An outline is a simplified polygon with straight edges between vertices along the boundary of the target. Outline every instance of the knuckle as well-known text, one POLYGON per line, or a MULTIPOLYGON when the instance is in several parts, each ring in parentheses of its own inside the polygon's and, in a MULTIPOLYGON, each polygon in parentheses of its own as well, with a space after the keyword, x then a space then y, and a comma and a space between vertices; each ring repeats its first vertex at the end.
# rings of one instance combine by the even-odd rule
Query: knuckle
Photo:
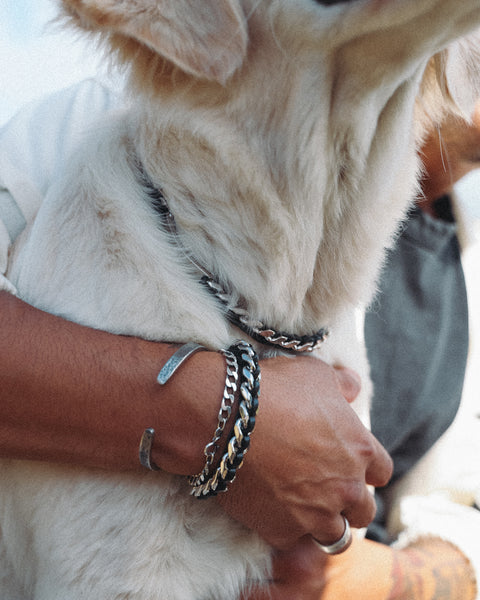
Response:
POLYGON ((381 486, 386 485, 392 476, 393 470, 393 461, 388 453, 373 435, 369 434, 364 440, 359 450, 359 455, 366 466, 366 470, 374 480, 367 482, 377 486, 381 486))
POLYGON ((372 496, 369 495, 370 500, 367 504, 364 511, 363 517, 363 521, 362 526, 368 526, 374 519, 377 511, 376 506, 376 504, 372 496))
POLYGON ((393 460, 382 446, 378 445, 377 452, 367 464, 367 483, 374 485, 376 487, 381 487, 387 484, 393 473, 393 460))
POLYGON ((343 504, 347 507, 354 507, 359 505, 362 501, 364 497, 365 493, 365 483, 358 481, 351 481, 346 482, 343 486, 342 493, 343 504))
POLYGON ((385 462, 384 469, 379 474, 379 480, 377 484, 378 487, 382 487, 386 485, 390 480, 393 474, 393 470, 394 466, 392 458, 388 454, 385 458, 385 462))
POLYGON ((379 444, 375 439, 372 434, 369 433, 365 438, 362 445, 360 452, 362 457, 366 460, 367 463, 370 463, 376 460, 379 454, 379 444))

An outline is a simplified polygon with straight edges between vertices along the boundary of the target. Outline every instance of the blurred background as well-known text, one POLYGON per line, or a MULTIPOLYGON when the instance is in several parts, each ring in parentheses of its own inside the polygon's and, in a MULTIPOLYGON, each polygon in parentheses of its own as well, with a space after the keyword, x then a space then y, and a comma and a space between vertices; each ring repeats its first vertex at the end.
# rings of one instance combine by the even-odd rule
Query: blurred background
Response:
POLYGON ((54 0, 0 0, 0 126, 19 108, 27 102, 95 74, 99 66, 95 50, 71 31, 63 31, 59 25, 52 22, 56 15, 56 9, 54 0))

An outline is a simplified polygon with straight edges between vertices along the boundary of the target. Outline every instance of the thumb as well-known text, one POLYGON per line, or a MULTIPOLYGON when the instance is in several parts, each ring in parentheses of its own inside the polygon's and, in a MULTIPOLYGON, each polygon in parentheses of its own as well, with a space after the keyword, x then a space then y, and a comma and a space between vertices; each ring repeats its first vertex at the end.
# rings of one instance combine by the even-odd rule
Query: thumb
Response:
POLYGON ((353 370, 346 367, 335 367, 335 372, 339 387, 342 394, 349 403, 353 402, 358 395, 361 389, 361 380, 359 375, 353 370))

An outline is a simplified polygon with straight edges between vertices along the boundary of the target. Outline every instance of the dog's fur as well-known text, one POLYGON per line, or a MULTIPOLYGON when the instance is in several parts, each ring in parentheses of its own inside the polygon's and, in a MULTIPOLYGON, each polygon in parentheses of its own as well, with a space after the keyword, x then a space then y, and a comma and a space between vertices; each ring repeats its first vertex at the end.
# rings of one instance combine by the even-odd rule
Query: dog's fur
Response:
MULTIPOLYGON (((103 38, 112 54, 128 68, 131 106, 101 124, 72 161, 63 180, 52 186, 33 227, 13 256, 10 275, 22 298, 43 309, 90 326, 156 340, 194 340, 213 348, 226 347, 238 334, 229 327, 217 302, 198 283, 199 275, 161 226, 139 175, 138 164, 164 193, 176 218, 182 245, 248 306, 250 314, 280 330, 306 334, 328 325, 333 333, 321 356, 365 371, 363 350, 352 342, 352 310, 370 301, 385 247, 391 242, 397 223, 416 192, 417 163, 416 148, 425 124, 441 117, 439 96, 469 112, 479 88, 467 86, 476 62, 474 39, 455 42, 480 24, 479 0, 358 0, 327 6, 308 0, 66 0, 62 3, 68 19, 103 38)), ((82 598, 188 600, 235 599, 248 580, 260 579, 269 563, 269 551, 259 539, 223 515, 215 502, 191 500, 184 480, 164 474, 121 476, 33 463, 3 462, 0 477, 1 532, 0 597, 10 600, 78 600, 82 598)))

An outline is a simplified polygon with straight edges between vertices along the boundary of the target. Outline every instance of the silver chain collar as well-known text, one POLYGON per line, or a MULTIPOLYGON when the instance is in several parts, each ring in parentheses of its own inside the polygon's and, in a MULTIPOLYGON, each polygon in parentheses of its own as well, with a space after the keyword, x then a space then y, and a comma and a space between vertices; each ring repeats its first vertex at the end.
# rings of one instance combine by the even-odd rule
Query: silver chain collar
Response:
MULTIPOLYGON (((238 306, 226 309, 226 316, 230 322, 256 341, 263 344, 278 347, 284 350, 296 353, 309 353, 319 348, 330 333, 325 327, 310 335, 300 336, 283 332, 278 332, 272 328, 267 326, 263 322, 251 318, 246 310, 238 306)), ((178 232, 174 217, 161 191, 149 184, 149 194, 153 201, 155 208, 161 217, 165 228, 173 237, 177 245, 188 259, 203 275, 200 281, 217 299, 225 308, 230 304, 230 297, 228 293, 215 279, 211 273, 200 264, 182 245, 179 239, 178 232)))
MULTIPOLYGON (((253 339, 261 343, 280 347, 285 350, 293 352, 311 352, 319 348, 328 335, 328 331, 325 329, 318 330, 315 334, 306 336, 297 336, 283 332, 279 332, 269 327, 265 326, 263 322, 251 318, 246 310, 237 306, 226 310, 226 315, 229 321, 246 333, 253 339)), ((230 297, 221 285, 212 278, 205 275, 200 281, 224 306, 228 306, 230 297)))

